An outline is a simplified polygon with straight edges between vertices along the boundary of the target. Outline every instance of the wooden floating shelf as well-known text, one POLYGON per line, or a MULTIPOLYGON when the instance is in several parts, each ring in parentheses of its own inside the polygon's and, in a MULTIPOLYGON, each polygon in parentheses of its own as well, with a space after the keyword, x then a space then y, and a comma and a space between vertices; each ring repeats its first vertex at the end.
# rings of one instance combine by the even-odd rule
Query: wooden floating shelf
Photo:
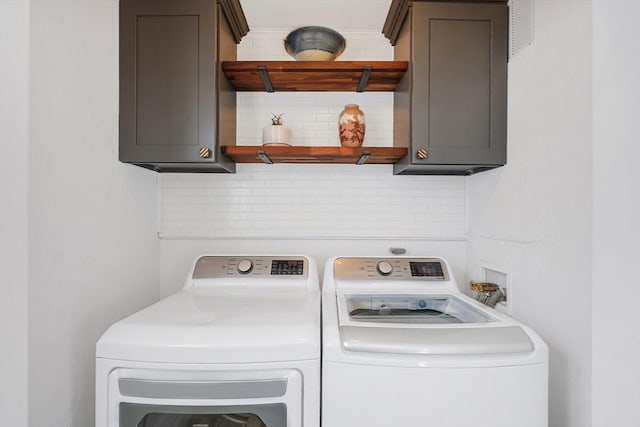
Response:
POLYGON ((265 91, 269 92, 290 91, 394 91, 408 68, 408 61, 224 61, 222 67, 224 72, 236 91, 265 91))
POLYGON ((357 148, 316 146, 222 146, 222 153, 237 163, 320 163, 347 164, 393 164, 407 155, 407 148, 401 147, 361 147, 357 148))

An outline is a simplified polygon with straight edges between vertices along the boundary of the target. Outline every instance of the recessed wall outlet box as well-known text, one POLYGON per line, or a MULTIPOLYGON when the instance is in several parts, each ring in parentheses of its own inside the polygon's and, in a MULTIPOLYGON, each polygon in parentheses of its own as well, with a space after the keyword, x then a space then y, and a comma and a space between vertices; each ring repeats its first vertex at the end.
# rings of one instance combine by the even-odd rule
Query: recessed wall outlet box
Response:
POLYGON ((496 305, 496 310, 506 314, 510 314, 510 303, 511 297, 510 292, 510 275, 502 268, 486 264, 481 264, 481 270, 484 282, 496 283, 505 296, 505 299, 496 305))

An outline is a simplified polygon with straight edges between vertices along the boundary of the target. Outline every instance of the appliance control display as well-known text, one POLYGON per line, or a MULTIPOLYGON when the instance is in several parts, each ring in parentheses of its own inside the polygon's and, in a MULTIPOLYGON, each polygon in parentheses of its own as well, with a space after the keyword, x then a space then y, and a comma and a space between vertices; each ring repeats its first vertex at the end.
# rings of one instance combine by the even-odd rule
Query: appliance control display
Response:
POLYGON ((334 279, 339 280, 401 280, 424 281, 446 281, 450 280, 446 264, 442 259, 433 257, 416 258, 390 258, 346 257, 336 259, 334 267, 334 279))
POLYGON ((205 256, 199 258, 196 262, 192 275, 192 279, 221 279, 240 278, 244 281, 237 283, 247 283, 246 280, 262 279, 272 277, 284 280, 295 280, 306 279, 308 276, 308 260, 303 257, 296 257, 294 256, 285 258, 264 256, 245 256, 241 257, 233 256, 205 256))
POLYGON ((271 275, 303 275, 304 269, 304 261, 300 260, 272 260, 271 265, 271 275))
POLYGON ((416 277, 431 277, 444 278, 444 273, 440 262, 414 262, 416 261, 408 263, 410 264, 411 276, 416 277))

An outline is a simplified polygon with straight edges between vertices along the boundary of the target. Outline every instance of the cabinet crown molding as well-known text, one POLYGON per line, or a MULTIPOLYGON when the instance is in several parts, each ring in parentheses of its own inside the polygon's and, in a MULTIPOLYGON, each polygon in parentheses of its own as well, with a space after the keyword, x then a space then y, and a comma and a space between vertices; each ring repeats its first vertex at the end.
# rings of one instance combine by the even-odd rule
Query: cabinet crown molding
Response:
POLYGON ((218 4, 220 4, 223 12, 228 22, 234 37, 236 44, 239 44, 241 40, 249 31, 249 27, 241 5, 239 0, 217 0, 218 4))
POLYGON ((384 36, 388 38, 391 44, 395 46, 399 33, 410 8, 412 1, 410 0, 393 0, 386 18, 382 31, 384 36))
POLYGON ((382 31, 384 36, 388 38, 391 44, 395 46, 400 30, 413 2, 434 2, 457 3, 465 2, 472 3, 508 3, 508 0, 393 0, 390 6, 382 31))

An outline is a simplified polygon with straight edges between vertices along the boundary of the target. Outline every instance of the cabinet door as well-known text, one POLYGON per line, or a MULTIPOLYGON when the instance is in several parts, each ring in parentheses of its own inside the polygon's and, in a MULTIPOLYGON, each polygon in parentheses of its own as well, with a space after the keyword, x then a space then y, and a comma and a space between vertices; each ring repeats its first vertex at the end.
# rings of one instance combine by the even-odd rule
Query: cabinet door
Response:
POLYGON ((120 161, 134 163, 147 163, 214 162, 217 154, 214 146, 216 139, 216 101, 215 97, 216 65, 216 0, 121 0, 120 5, 120 161))
POLYGON ((413 2, 412 21, 412 46, 413 82, 411 116, 411 134, 413 162, 419 164, 500 165, 506 163, 506 102, 508 30, 508 10, 506 4, 413 2), (427 150, 428 158, 419 159, 416 152, 421 149, 427 150))

